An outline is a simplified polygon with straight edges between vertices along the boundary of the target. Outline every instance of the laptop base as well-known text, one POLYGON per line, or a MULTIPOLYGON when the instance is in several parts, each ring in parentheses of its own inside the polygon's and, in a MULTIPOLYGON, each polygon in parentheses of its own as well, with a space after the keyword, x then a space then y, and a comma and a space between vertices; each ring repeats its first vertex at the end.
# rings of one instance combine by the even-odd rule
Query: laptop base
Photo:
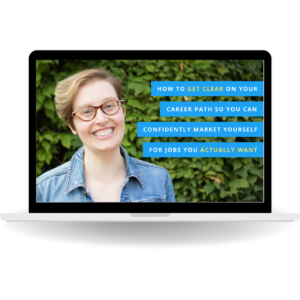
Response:
POLYGON ((223 213, 189 213, 191 214, 184 213, 160 213, 162 214, 156 213, 111 213, 1 213, 0 218, 5 221, 12 222, 291 222, 300 219, 300 213, 223 213))

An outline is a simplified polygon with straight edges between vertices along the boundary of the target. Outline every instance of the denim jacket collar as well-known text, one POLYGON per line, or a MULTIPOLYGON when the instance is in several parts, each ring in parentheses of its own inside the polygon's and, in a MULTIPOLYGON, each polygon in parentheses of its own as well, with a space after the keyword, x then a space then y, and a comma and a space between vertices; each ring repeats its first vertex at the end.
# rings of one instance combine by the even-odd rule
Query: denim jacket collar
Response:
MULTIPOLYGON (((65 187, 65 195, 77 187, 81 187, 85 188, 85 184, 84 167, 83 163, 84 147, 81 147, 73 156, 69 166, 65 187)), ((120 152, 125 159, 126 171, 126 178, 130 179, 132 177, 136 178, 140 184, 143 189, 144 187, 143 176, 137 165, 134 160, 129 156, 124 148, 120 144, 120 152)))

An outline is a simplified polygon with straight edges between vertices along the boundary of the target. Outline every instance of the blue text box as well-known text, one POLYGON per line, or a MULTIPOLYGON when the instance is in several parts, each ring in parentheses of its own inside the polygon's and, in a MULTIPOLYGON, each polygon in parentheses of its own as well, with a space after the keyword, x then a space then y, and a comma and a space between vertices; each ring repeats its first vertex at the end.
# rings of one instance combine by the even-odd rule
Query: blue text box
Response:
POLYGON ((262 117, 264 112, 264 102, 210 102, 173 102, 169 101, 167 102, 160 102, 160 116, 165 117, 201 117, 210 116, 221 117, 225 116, 230 117, 262 117))
POLYGON ((197 142, 143 142, 143 157, 263 157, 263 142, 211 142, 213 143, 197 142))
POLYGON ((137 122, 137 137, 263 137, 263 122, 137 122))
POLYGON ((263 81, 151 81, 151 96, 264 96, 264 90, 263 81))

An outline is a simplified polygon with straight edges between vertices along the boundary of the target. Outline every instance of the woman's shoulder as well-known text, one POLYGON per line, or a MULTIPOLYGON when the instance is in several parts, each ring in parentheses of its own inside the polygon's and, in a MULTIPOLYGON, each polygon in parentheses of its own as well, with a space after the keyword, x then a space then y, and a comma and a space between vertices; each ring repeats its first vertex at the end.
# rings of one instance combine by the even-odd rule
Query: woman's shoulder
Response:
POLYGON ((59 166, 46 172, 39 176, 36 180, 36 184, 40 184, 42 182, 46 180, 48 180, 54 177, 59 176, 63 176, 67 174, 68 173, 69 165, 70 167, 70 162, 68 162, 61 165, 59 166))
POLYGON ((168 175, 168 170, 160 166, 144 161, 134 158, 132 158, 132 159, 136 165, 143 175, 144 176, 148 176, 150 175, 154 176, 158 176, 160 178, 166 178, 168 175))
POLYGON ((162 170, 166 170, 166 169, 160 166, 144 161, 134 158, 132 158, 137 165, 148 167, 153 168, 158 168, 162 170))
MULTIPOLYGON (((154 196, 164 200, 168 202, 176 202, 175 198, 174 191, 171 178, 169 173, 167 169, 152 163, 146 162, 138 159, 132 158, 133 161, 137 168, 138 168, 141 179, 144 184, 142 191, 141 198, 142 196, 144 200, 147 194, 151 199, 150 202, 155 201, 151 198, 154 196)), ((133 190, 136 192, 136 189, 133 190)))

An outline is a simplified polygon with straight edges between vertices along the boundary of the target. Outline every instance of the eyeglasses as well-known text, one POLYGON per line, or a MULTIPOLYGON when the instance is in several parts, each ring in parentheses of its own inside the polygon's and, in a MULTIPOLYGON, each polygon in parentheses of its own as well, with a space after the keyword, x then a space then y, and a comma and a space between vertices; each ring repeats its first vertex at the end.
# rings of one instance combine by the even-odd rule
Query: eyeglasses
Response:
POLYGON ((78 116, 81 120, 85 121, 89 121, 95 118, 97 113, 97 109, 101 109, 104 114, 109 115, 115 115, 120 109, 124 104, 124 100, 106 100, 101 104, 97 106, 98 105, 85 105, 79 108, 74 112, 71 113, 73 114, 69 117, 73 117, 78 116))

